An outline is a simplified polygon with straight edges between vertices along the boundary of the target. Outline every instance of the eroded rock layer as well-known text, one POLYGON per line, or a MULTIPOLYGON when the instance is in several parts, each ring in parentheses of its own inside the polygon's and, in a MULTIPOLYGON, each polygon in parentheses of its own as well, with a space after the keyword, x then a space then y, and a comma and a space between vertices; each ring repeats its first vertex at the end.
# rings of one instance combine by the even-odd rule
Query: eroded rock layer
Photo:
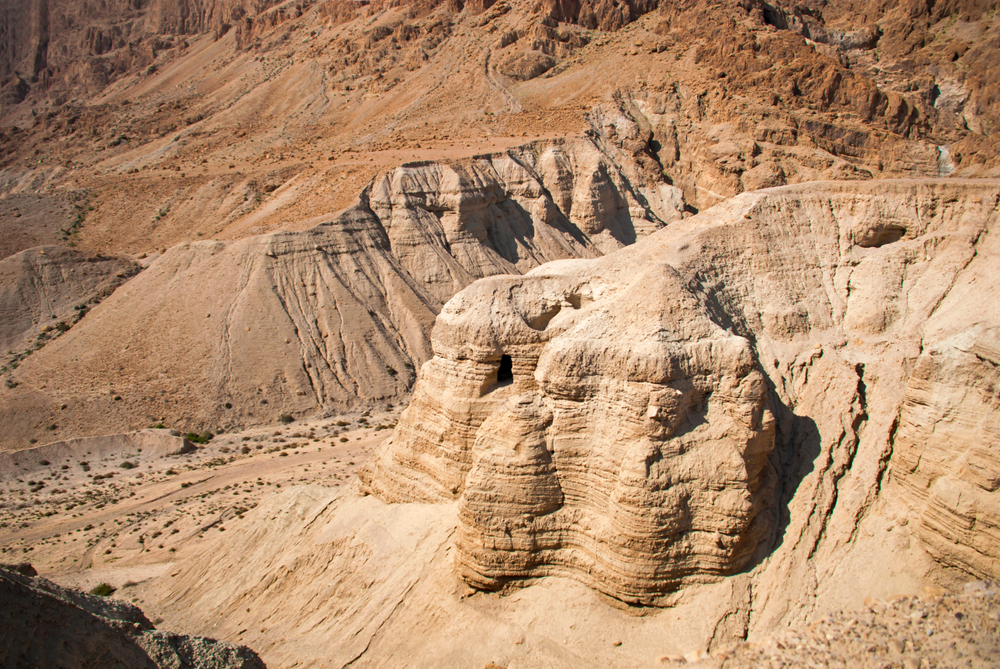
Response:
POLYGON ((931 554, 941 562, 987 578, 996 578, 1000 571, 1000 492, 1000 403, 996 394, 1000 385, 1000 333, 994 321, 970 329, 922 353, 918 359, 900 412, 892 471, 914 510, 918 533, 931 554))
MULTIPOLYGON (((644 185, 636 162, 595 133, 593 137, 535 143, 505 152, 452 163, 409 164, 378 178, 350 209, 321 219, 313 229, 251 237, 233 242, 182 243, 151 262, 149 268, 93 310, 62 337, 23 362, 0 391, 0 413, 7 428, 0 445, 23 449, 31 438, 40 441, 132 430, 160 422, 186 430, 227 429, 242 423, 274 421, 280 416, 395 399, 410 390, 416 367, 429 357, 428 334, 436 314, 451 295, 483 276, 520 273, 554 259, 595 257, 618 249, 682 216, 681 191, 665 184, 644 185)), ((46 309, 59 306, 50 287, 46 309)), ((48 258, 73 254, 50 248, 48 258)))
MULTIPOLYGON (((596 260, 552 262, 521 277, 491 277, 455 295, 439 315, 432 337, 434 356, 421 370, 414 397, 396 431, 361 475, 367 490, 388 501, 459 502, 458 570, 475 587, 494 589, 513 579, 566 573, 626 602, 651 602, 685 582, 708 579, 760 563, 765 593, 788 577, 818 582, 841 569, 859 520, 878 504, 889 460, 896 457, 890 480, 915 501, 900 512, 921 522, 920 536, 940 562, 979 575, 996 576, 997 535, 973 527, 996 527, 995 399, 991 390, 998 312, 986 298, 968 298, 969 286, 988 296, 998 280, 988 271, 1000 189, 996 182, 899 182, 816 184, 745 194, 692 219, 679 222, 628 249, 596 260)), ((788 612, 762 597, 762 626, 788 612)))

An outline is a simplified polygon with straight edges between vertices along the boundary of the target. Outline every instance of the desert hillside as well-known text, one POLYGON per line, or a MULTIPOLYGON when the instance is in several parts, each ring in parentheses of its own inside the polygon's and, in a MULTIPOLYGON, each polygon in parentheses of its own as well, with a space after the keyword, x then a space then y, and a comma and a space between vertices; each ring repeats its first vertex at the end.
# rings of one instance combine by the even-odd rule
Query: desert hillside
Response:
POLYGON ((993 175, 997 169, 995 77, 989 67, 999 36, 995 10, 980 3, 938 5, 822 3, 822 7, 712 2, 591 4, 284 2, 128 2, 93 6, 42 0, 5 4, 0 71, 4 84, 0 114, 0 209, 6 257, 46 243, 150 267, 107 306, 80 299, 89 312, 60 344, 37 352, 31 342, 46 325, 36 309, 10 315, 22 324, 0 363, 19 393, 0 395, 4 448, 163 423, 184 430, 228 430, 292 415, 357 408, 407 396, 417 367, 428 359, 429 325, 446 300, 477 277, 527 270, 551 259, 597 256, 746 190, 810 181, 993 175), (279 352, 261 365, 260 350, 279 352))
MULTIPOLYGON (((53 588, 109 585, 151 617, 122 637, 121 620, 94 603, 73 619, 160 667, 186 662, 150 649, 169 628, 199 649, 217 639, 252 648, 268 666, 659 666, 691 661, 730 667, 825 662, 952 666, 990 664, 1000 550, 1000 412, 997 218, 1000 214, 1000 3, 710 0, 395 0, 0 0, 0 563, 31 562, 45 580, 0 578, 44 627, 76 595, 53 588)), ((94 650, 66 636, 70 665, 94 650)))

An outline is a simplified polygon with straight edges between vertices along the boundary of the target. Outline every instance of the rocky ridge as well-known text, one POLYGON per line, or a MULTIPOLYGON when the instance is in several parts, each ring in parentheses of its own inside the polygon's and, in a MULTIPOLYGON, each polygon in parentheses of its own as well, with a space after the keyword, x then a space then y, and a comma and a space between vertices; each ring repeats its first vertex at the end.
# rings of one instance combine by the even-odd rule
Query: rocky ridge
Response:
POLYGON ((373 183, 354 206, 307 231, 278 233, 231 242, 196 242, 172 248, 50 346, 22 362, 10 377, 19 390, 0 395, 0 411, 10 418, 3 444, 14 447, 32 438, 106 433, 109 428, 134 429, 164 421, 192 430, 219 429, 313 411, 395 399, 408 391, 417 366, 429 357, 427 331, 444 301, 479 277, 495 274, 517 274, 556 258, 593 257, 615 250, 682 216, 683 200, 678 189, 664 185, 633 187, 639 167, 596 138, 538 144, 454 164, 424 163, 399 167, 373 183), (107 380, 109 392, 94 393, 94 380, 107 380))
POLYGON ((229 428, 404 398, 424 360, 411 412, 362 476, 368 498, 309 488, 273 498, 221 543, 201 547, 159 583, 161 600, 211 634, 256 638, 281 662, 362 666, 424 661, 435 665, 582 666, 577 649, 597 666, 653 663, 665 653, 713 650, 858 603, 860 595, 915 591, 925 579, 951 586, 997 574, 995 425, 996 311, 992 303, 996 183, 964 181, 785 186, 820 179, 996 175, 996 2, 898 3, 621 2, 539 3, 169 2, 94 5, 41 1, 0 5, 0 210, 6 255, 56 240, 55 219, 76 225, 63 203, 90 212, 65 238, 89 256, 148 255, 150 267, 64 334, 36 350, 46 298, 40 291, 17 332, 32 348, 0 389, 6 447, 150 425, 164 419, 184 429, 229 428), (440 311, 440 330, 428 344, 429 325, 440 311))
POLYGON ((676 223, 606 257, 549 263, 520 276, 486 277, 457 294, 442 311, 412 400, 396 429, 361 471, 362 489, 300 486, 266 498, 220 541, 200 546, 147 587, 149 602, 203 630, 252 643, 270 661, 307 666, 381 666, 402 663, 441 666, 649 666, 683 657, 744 665, 852 657, 859 643, 880 662, 915 660, 916 648, 955 659, 950 640, 963 633, 961 654, 989 647, 991 599, 967 607, 962 621, 945 605, 933 639, 922 625, 901 627, 919 607, 861 613, 866 597, 887 600, 928 587, 956 591, 991 568, 992 535, 967 529, 992 523, 989 447, 968 436, 973 415, 989 426, 994 410, 982 403, 994 369, 989 352, 998 316, 989 300, 1000 187, 995 181, 942 180, 789 186, 748 194, 676 223), (824 649, 810 627, 816 623, 834 639, 824 649), (883 641, 885 627, 897 631, 902 651, 883 641), (923 400, 932 384, 941 384, 940 404, 923 400), (933 425, 941 441, 924 437, 917 425, 933 425), (948 460, 937 454, 946 442, 954 447, 948 460))
POLYGON ((625 115, 639 128, 620 137, 621 144, 644 154, 644 177, 682 188, 688 206, 701 210, 744 190, 812 180, 990 175, 996 169, 991 68, 998 27, 989 3, 884 3, 859 9, 849 2, 797 5, 754 3, 491 3, 219 2, 108 3, 104 9, 49 1, 4 6, 13 28, 1 38, 11 103, 3 105, 1 183, 6 194, 72 188, 92 195, 95 210, 80 238, 90 251, 146 253, 190 239, 195 232, 232 239, 293 226, 330 212, 328 192, 344 206, 380 168, 417 160, 439 160, 445 152, 484 153, 483 143, 512 145, 514 138, 568 136, 587 128, 594 106, 606 108, 598 122, 625 115))
MULTIPOLYGON (((398 398, 410 390, 414 369, 427 357, 430 320, 450 296, 480 276, 523 271, 548 260, 606 254, 679 217, 695 213, 744 191, 814 180, 988 175, 995 169, 987 63, 997 28, 994 14, 963 3, 858 8, 848 2, 798 6, 716 2, 551 4, 507 3, 210 2, 80 6, 51 1, 3 8, 11 20, 0 51, 10 77, 0 123, 0 218, 6 231, 4 253, 17 253, 40 243, 68 242, 91 257, 131 256, 163 261, 98 323, 81 322, 71 345, 33 352, 43 325, 34 314, 27 321, 33 364, 5 379, 20 386, 2 399, 20 419, 6 446, 143 427, 167 419, 185 431, 223 428, 398 398), (262 235, 305 233, 315 248, 334 243, 310 228, 353 206, 362 191, 370 209, 345 224, 353 241, 335 240, 366 256, 366 270, 302 249, 270 259, 266 247, 296 242, 262 235), (225 380, 247 360, 241 352, 281 352, 243 384, 225 380), (311 322, 305 313, 335 302, 354 321, 311 322), (236 267, 208 268, 210 257, 256 268, 244 292, 236 267), (275 314, 274 328, 257 336, 251 312, 265 308, 275 314), (231 291, 188 299, 210 274, 231 291), (32 369, 57 379, 43 389, 24 382, 32 369), (106 395, 80 380, 83 373, 112 383, 106 395), (110 423, 98 430, 80 415, 107 412, 110 423), (166 367, 135 352, 162 349, 166 367), (140 381, 118 389, 117 377, 134 373, 140 381), (200 341, 231 337, 237 349, 200 341), (127 348, 110 333, 123 327, 127 348), (295 347, 304 364, 286 362, 295 347), (199 246, 206 235, 223 245, 199 246), (219 324, 220 311, 235 317, 219 324)), ((12 362, 21 365, 25 351, 9 348, 12 362)))
POLYGON ((995 463, 962 423, 941 418, 952 410, 992 425, 994 411, 984 395, 963 388, 991 387, 997 314, 986 301, 992 280, 988 267, 1000 194, 995 182, 883 182, 785 188, 740 196, 700 216, 677 223, 630 248, 597 260, 550 263, 519 278, 496 277, 476 283, 452 299, 439 316, 432 338, 435 356, 422 368, 413 399, 394 434, 361 475, 367 489, 390 502, 459 500, 458 571, 475 587, 495 589, 511 580, 565 572, 627 602, 669 593, 686 577, 707 578, 735 571, 751 560, 756 625, 786 617, 792 595, 766 583, 815 581, 821 590, 855 546, 859 519, 892 505, 882 488, 896 486, 914 500, 896 510, 938 563, 975 576, 995 576, 991 533, 951 534, 993 520, 995 463), (935 382, 956 390, 922 400, 935 382), (956 432, 956 439, 927 440, 926 431, 956 432), (499 379, 506 355, 512 380, 499 379))

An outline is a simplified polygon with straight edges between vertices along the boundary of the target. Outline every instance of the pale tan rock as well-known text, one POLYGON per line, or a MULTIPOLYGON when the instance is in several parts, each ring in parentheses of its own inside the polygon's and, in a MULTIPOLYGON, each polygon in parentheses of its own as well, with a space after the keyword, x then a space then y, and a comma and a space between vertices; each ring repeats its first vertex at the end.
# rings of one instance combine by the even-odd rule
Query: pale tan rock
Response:
POLYGON ((641 602, 673 589, 689 575, 730 573, 744 565, 767 530, 767 520, 755 521, 774 485, 766 458, 773 445, 774 418, 767 407, 766 390, 749 342, 724 331, 711 321, 673 267, 655 264, 638 272, 624 285, 603 287, 547 266, 542 276, 479 282, 449 302, 434 331, 436 358, 423 369, 422 383, 390 445, 362 477, 371 488, 387 499, 420 500, 460 497, 459 570, 476 587, 495 588, 512 578, 570 571, 613 597, 641 602), (502 355, 512 359, 513 381, 505 386, 496 381, 502 355))
MULTIPOLYGON (((511 580, 565 573, 625 601, 651 601, 685 582, 715 578, 766 558, 754 572, 764 627, 787 615, 789 603, 802 595, 784 591, 783 582, 822 585, 848 567, 856 551, 895 550, 869 532, 859 536, 857 525, 875 505, 895 443, 916 425, 936 425, 957 408, 971 422, 992 419, 986 400, 968 393, 967 383, 991 383, 986 363, 948 364, 936 373, 926 351, 982 322, 975 341, 989 342, 999 317, 990 303, 971 310, 954 287, 975 280, 990 286, 998 280, 976 251, 990 249, 999 188, 995 182, 881 182, 870 184, 817 184, 746 194, 604 259, 550 263, 521 277, 495 277, 477 282, 453 298, 440 313, 432 338, 435 356, 421 371, 414 398, 394 434, 361 474, 366 489, 389 501, 459 501, 458 572, 475 587, 496 589, 511 580), (923 378, 955 378, 956 390, 926 419, 912 419, 904 395, 920 392, 923 378), (510 356, 512 381, 497 382, 502 356, 510 356)), ((991 525, 995 467, 986 450, 945 440, 909 486, 931 496, 921 536, 939 562, 980 575, 995 575, 996 565, 964 551, 996 555, 994 535, 970 530, 974 522, 991 525), (968 454, 948 470, 934 464, 968 449, 968 454), (940 535, 959 542, 956 550, 934 547, 940 535), (956 523, 933 508, 969 519, 956 523)))
MULTIPOLYGON (((937 444, 903 439, 906 417, 931 412, 938 431, 950 435, 948 419, 921 405, 929 379, 943 387, 941 404, 981 412, 981 366, 989 333, 974 323, 995 323, 992 239, 1000 183, 955 181, 801 185, 745 195, 605 258, 554 262, 519 277, 487 277, 459 293, 444 310, 434 336, 435 356, 423 366, 413 401, 390 442, 370 463, 364 485, 390 502, 317 487, 294 488, 272 496, 218 539, 199 546, 146 589, 171 618, 253 645, 268 662, 314 666, 595 666, 648 666, 694 653, 722 662, 730 645, 820 621, 833 609, 856 611, 865 599, 921 592, 943 563, 962 579, 978 568, 962 545, 933 540, 939 517, 928 523, 909 501, 926 479, 959 479, 963 462, 942 464, 937 444), (634 560, 612 576, 582 569, 583 548, 613 557, 616 536, 646 551, 675 514, 664 489, 644 490, 645 451, 614 446, 644 429, 647 437, 629 444, 654 448, 708 431, 688 453, 649 461, 655 474, 684 473, 675 466, 690 463, 692 500, 725 483, 737 460, 705 458, 748 431, 739 407, 756 407, 754 378, 763 381, 765 406, 774 416, 774 447, 763 472, 776 468, 775 490, 749 527, 730 526, 757 549, 740 573, 720 577, 717 547, 693 541, 689 573, 668 597, 640 596, 667 606, 656 610, 610 605, 589 586, 622 592, 651 585, 637 570, 662 568, 666 584, 676 563, 634 560), (689 378, 691 389, 714 383, 702 425, 685 419, 666 437, 683 408, 655 382, 658 365, 624 365, 626 361, 673 360, 706 372, 689 378), (578 500, 605 496, 611 477, 596 456, 589 471, 579 466, 598 445, 627 465, 613 472, 621 512, 602 527, 578 500), (927 460, 903 487, 894 448, 927 449, 927 460), (509 566, 517 576, 499 596, 470 589, 459 575, 482 587, 509 566), (906 233, 879 246, 855 244, 874 230, 904 224, 906 233), (892 286, 900 286, 894 314, 878 319, 848 317, 873 314, 892 286), (499 356, 512 356, 513 380, 494 385, 499 356), (596 536, 567 557, 563 538, 580 539, 596 536), (956 363, 935 367, 929 359, 951 349, 956 363), (570 502, 579 506, 572 524, 560 515, 570 502), (740 382, 740 363, 749 355, 749 370, 740 382), (644 508, 622 502, 649 500, 644 508)), ((732 522, 734 517, 705 513, 718 507, 694 505, 703 522, 732 522)), ((945 527, 961 542, 969 536, 952 517, 945 527)), ((990 510, 963 509, 986 525, 990 510)), ((826 628, 841 651, 840 627, 826 628)), ((971 441, 949 437, 963 453, 971 441)), ((770 655, 782 649, 765 644, 755 646, 770 655)), ((929 639, 923 627, 907 640, 929 639)), ((804 645, 797 635, 782 642, 804 645)))
POLYGON ((129 276, 136 272, 126 259, 86 255, 68 248, 53 246, 43 246, 26 250, 0 260, 0 356, 8 351, 19 353, 36 344, 37 337, 44 330, 48 333, 61 323, 61 328, 67 328, 81 316, 80 307, 89 307, 111 292, 129 276))
POLYGON ((615 666, 656 666, 656 659, 666 653, 688 652, 714 631, 714 621, 724 615, 733 590, 728 582, 694 587, 703 593, 657 615, 635 616, 632 612, 608 605, 589 588, 571 579, 551 576, 506 598, 473 592, 455 577, 453 563, 457 504, 386 504, 373 496, 359 496, 355 485, 337 490, 313 485, 286 487, 267 497, 241 521, 229 523, 223 537, 204 541, 178 560, 175 569, 144 584, 144 597, 150 597, 168 620, 184 620, 190 632, 238 639, 258 651, 268 666, 341 667, 482 667, 491 662, 510 667, 596 668, 615 666))
POLYGON ((892 482, 901 487, 911 508, 917 534, 937 561, 986 578, 996 578, 1000 571, 1000 454, 997 447, 1000 439, 996 390, 1000 385, 1000 332, 995 325, 980 324, 923 352, 918 359, 908 385, 895 433, 894 452, 890 473, 892 482))
MULTIPOLYGON (((447 299, 479 277, 521 273, 554 259, 595 257, 621 248, 665 225, 660 215, 677 218, 684 203, 669 190, 658 188, 654 204, 630 188, 628 160, 614 158, 591 138, 538 143, 464 161, 405 165, 376 180, 348 210, 319 219, 316 227, 300 232, 280 232, 229 242, 189 242, 171 248, 60 339, 22 364, 13 376, 16 393, 0 387, 0 415, 8 428, 0 437, 2 448, 24 448, 32 437, 41 442, 134 429, 156 423, 199 432, 273 421, 283 414, 296 416, 398 399, 411 389, 417 367, 430 357, 428 335, 435 316, 447 299), (572 196, 550 196, 546 181, 560 183, 572 196), (585 211, 589 234, 572 222, 579 211, 585 211), (553 171, 554 160, 565 168, 553 171)), ((29 315, 40 310, 11 296, 4 303, 29 315)))

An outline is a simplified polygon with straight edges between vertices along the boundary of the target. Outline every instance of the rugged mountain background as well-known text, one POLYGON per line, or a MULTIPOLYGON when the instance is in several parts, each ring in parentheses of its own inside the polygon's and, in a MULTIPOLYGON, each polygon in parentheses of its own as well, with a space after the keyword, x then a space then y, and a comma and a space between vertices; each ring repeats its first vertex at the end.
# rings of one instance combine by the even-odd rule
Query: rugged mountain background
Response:
POLYGON ((115 256, 150 268, 104 306, 85 278, 69 269, 40 280, 45 290, 81 296, 77 304, 21 312, 2 361, 9 387, 0 391, 5 447, 163 422, 186 429, 224 429, 306 412, 395 399, 405 395, 427 353, 428 326, 446 299, 477 277, 524 270, 555 258, 592 257, 746 190, 817 179, 993 175, 997 172, 995 59, 1000 35, 995 3, 550 2, 442 3, 144 1, 84 3, 39 0, 29 3, 4 2, 0 46, 0 218, 5 257, 42 245, 63 245, 92 258, 115 256), (279 321, 254 330, 257 299, 274 302, 279 321), (240 358, 259 350, 281 351, 263 366, 240 358), (337 323, 307 323, 321 302, 337 323), (298 363, 280 362, 290 346, 298 363))
MULTIPOLYGON (((10 456, 32 470, 4 472, 11 501, 0 535, 28 553, 26 526, 53 569, 80 576, 69 535, 100 519, 104 568, 115 569, 122 508, 140 509, 148 526, 121 565, 150 567, 139 592, 145 609, 203 633, 249 644, 277 664, 581 665, 650 664, 675 653, 714 651, 876 596, 997 576, 996 338, 1000 320, 992 300, 1000 147, 1000 2, 515 1, 219 0, 0 1, 0 450, 44 449, 10 456), (225 446, 178 463, 114 446, 139 472, 110 499, 95 494, 96 476, 72 470, 86 493, 46 490, 35 479, 77 481, 38 454, 58 453, 69 469, 73 439, 152 427, 227 433, 225 446), (282 456, 306 466, 326 464, 317 428, 356 448, 331 466, 337 482, 268 495, 260 508, 206 503, 185 520, 177 559, 148 548, 176 520, 156 504, 254 493, 282 456), (276 421, 314 419, 303 442, 257 452, 276 421), (352 484, 336 491, 377 437, 367 417, 377 414, 396 430, 352 484), (348 433, 342 411, 370 412, 348 433), (391 410, 413 398, 396 426, 391 410), (143 493, 127 508, 127 485, 143 493)), ((85 561, 99 561, 96 538, 87 540, 85 561)))

